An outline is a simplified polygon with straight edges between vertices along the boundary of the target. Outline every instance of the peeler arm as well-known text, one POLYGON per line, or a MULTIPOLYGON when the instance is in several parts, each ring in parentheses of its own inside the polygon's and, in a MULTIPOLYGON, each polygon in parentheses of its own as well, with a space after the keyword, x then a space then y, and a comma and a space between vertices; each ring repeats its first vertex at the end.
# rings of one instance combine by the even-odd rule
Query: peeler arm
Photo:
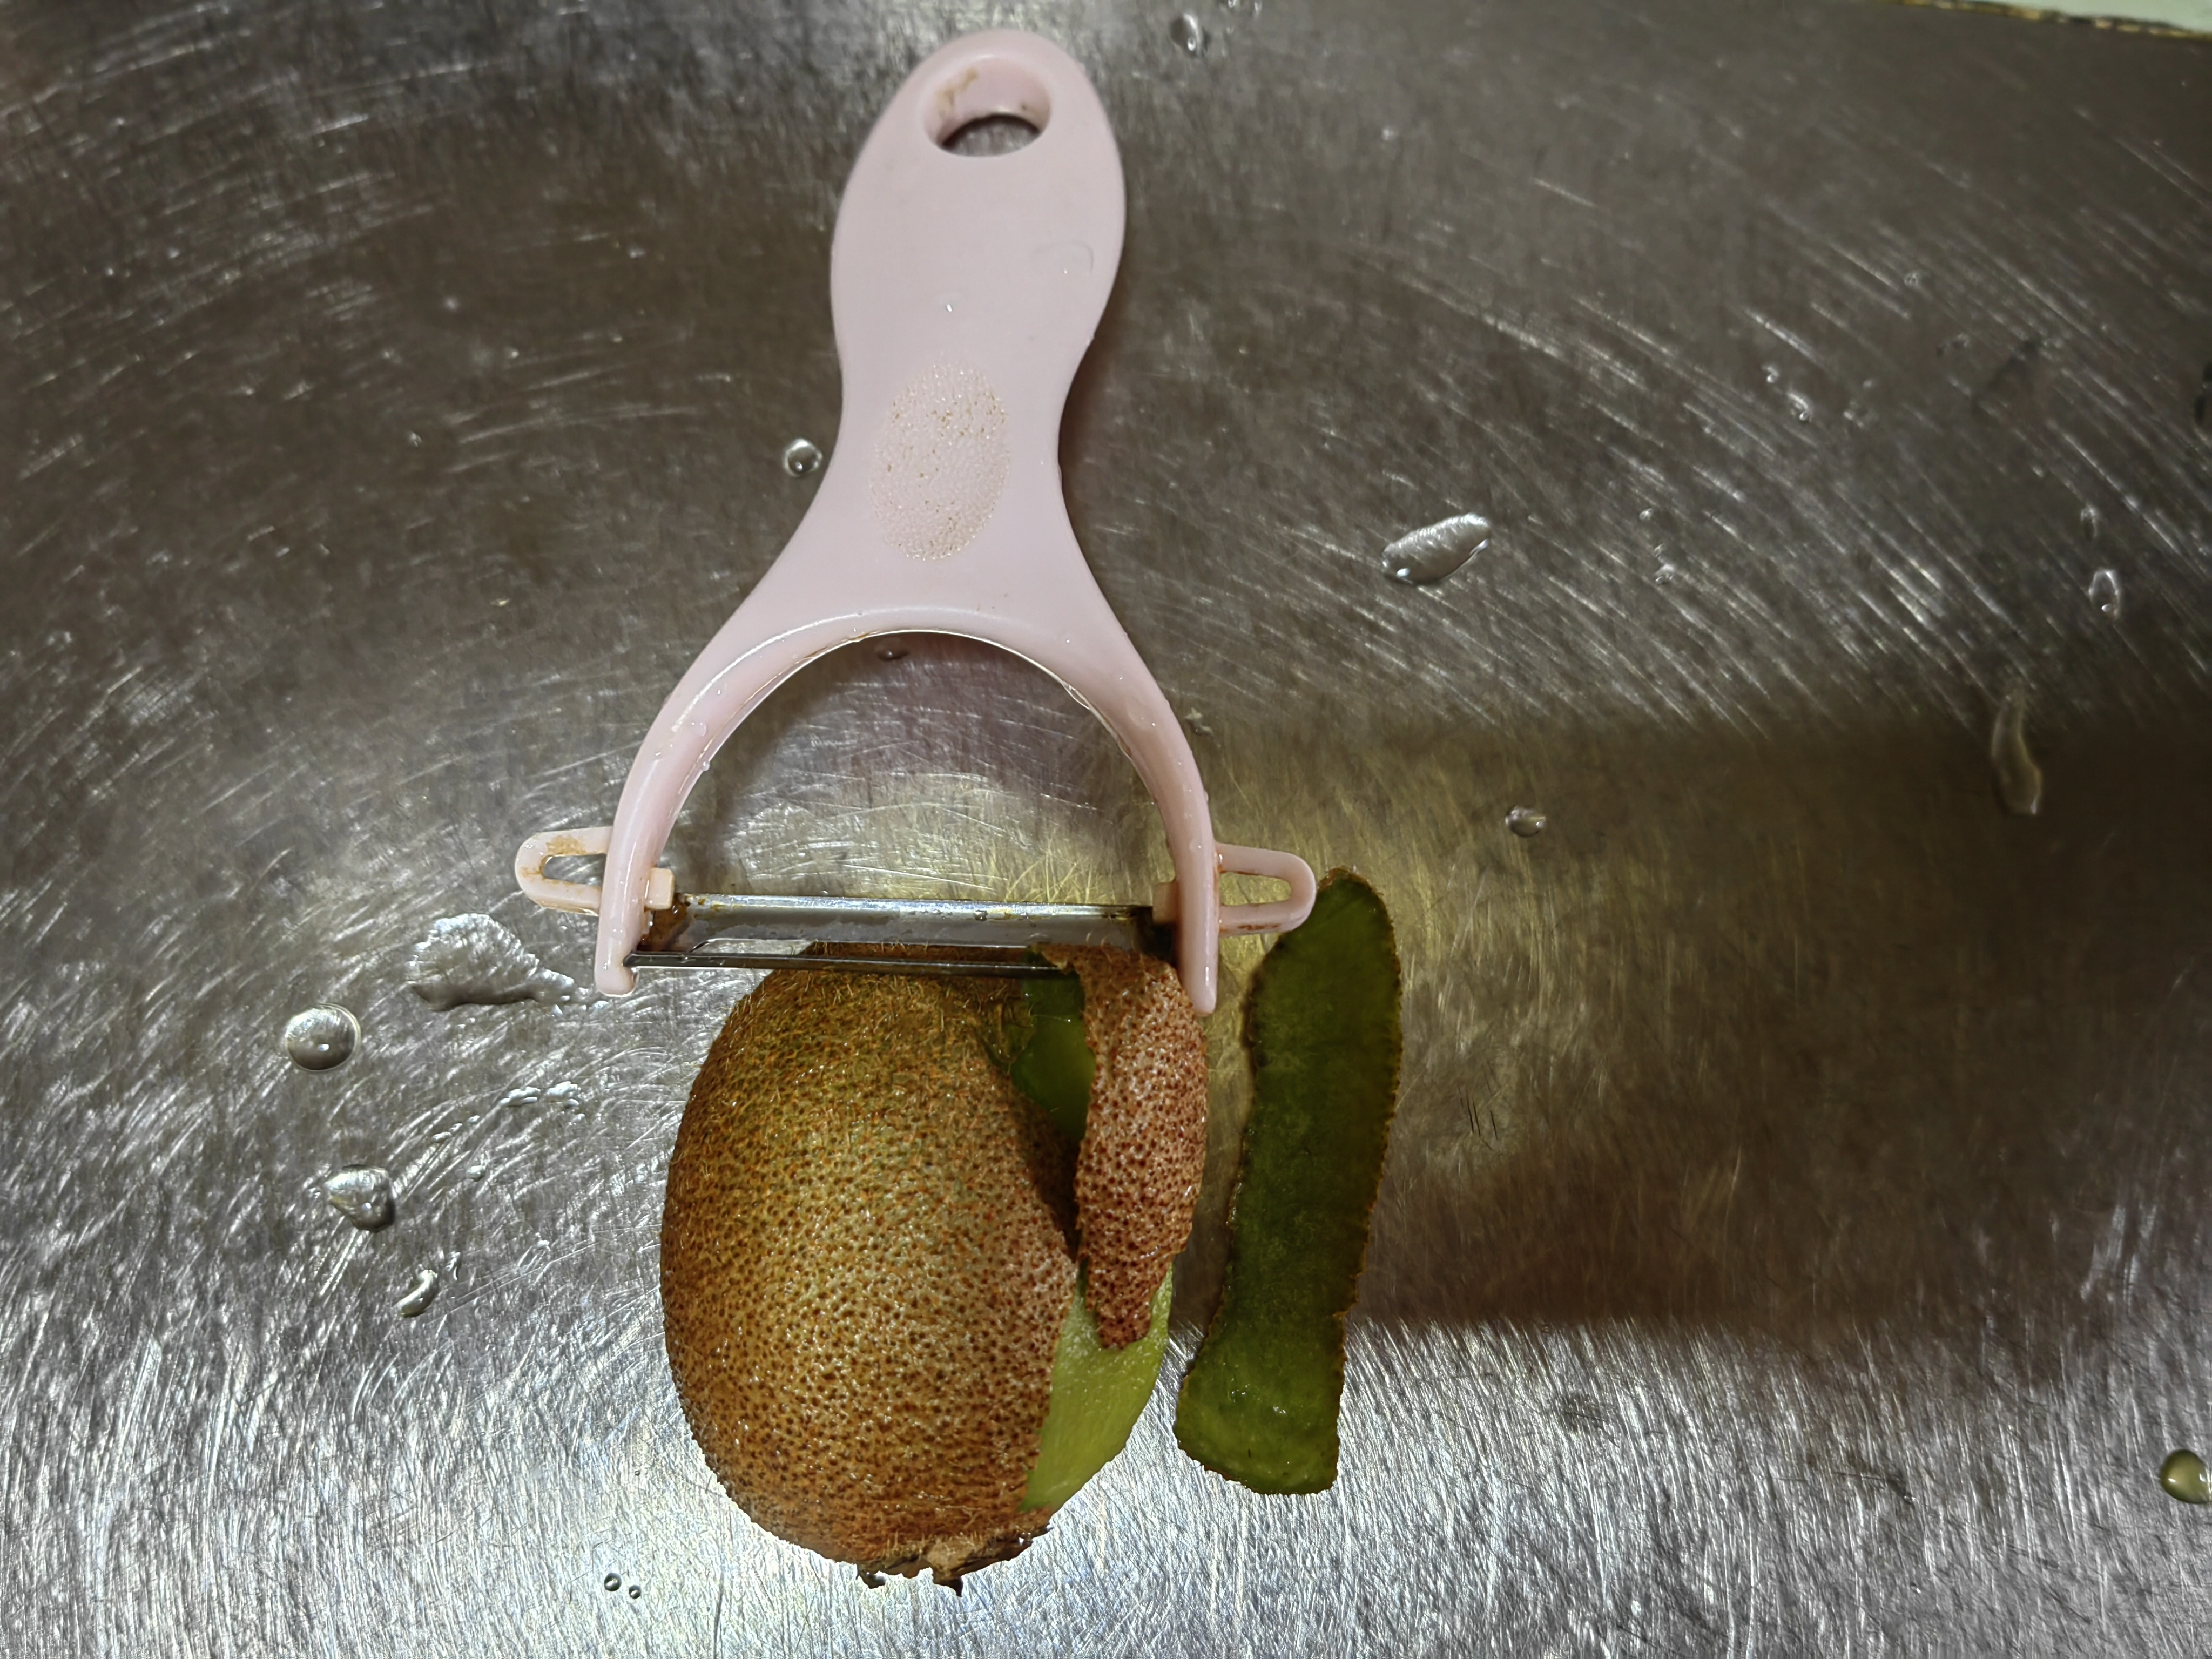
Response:
POLYGON ((1083 563, 1062 516, 1057 532, 1066 538, 1068 558, 1000 566, 1030 572, 1036 592, 1005 593, 1004 603, 978 606, 957 587, 942 595, 901 581, 911 569, 897 563, 874 574, 879 580, 825 584, 821 574, 850 548, 807 550, 808 526, 708 646, 665 703, 631 765, 609 839, 594 966, 595 981, 606 994, 627 994, 635 981, 624 961, 645 930, 651 872, 685 799, 721 744, 776 687, 808 662, 848 642, 884 633, 941 633, 976 639, 1026 659, 1053 676, 1100 718, 1130 758, 1161 813, 1182 903, 1176 962, 1195 1008, 1211 1012, 1216 996, 1221 860, 1212 835, 1206 793, 1183 730, 1083 563), (823 601, 832 589, 879 596, 825 617, 823 601))

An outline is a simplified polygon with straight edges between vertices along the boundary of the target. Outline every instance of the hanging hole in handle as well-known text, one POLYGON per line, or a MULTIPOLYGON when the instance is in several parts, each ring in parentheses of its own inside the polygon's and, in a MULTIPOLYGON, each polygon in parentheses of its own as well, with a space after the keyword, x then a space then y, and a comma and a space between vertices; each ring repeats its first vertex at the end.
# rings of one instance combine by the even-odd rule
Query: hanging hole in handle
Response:
POLYGON ((1039 128, 1018 116, 1000 114, 982 117, 964 124, 940 141, 940 148, 952 154, 970 158, 985 158, 1010 154, 1027 146, 1039 136, 1039 128))
POLYGON ((1006 58, 985 58, 959 69, 927 100, 925 118, 931 141, 951 152, 971 158, 1002 155, 1024 148, 1041 135, 1049 124, 1052 100, 1042 80, 1029 68, 1006 58))

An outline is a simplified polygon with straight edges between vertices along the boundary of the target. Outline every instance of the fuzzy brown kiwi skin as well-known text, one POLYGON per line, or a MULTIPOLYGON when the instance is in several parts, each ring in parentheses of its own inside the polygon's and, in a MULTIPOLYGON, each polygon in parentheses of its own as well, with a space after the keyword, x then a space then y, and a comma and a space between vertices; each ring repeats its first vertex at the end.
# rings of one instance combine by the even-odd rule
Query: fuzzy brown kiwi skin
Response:
POLYGON ((944 1580, 1018 1550, 1049 1518, 1021 1509, 1047 1407, 1055 1344, 1077 1280, 1066 1223, 1046 1194, 1068 1182, 1066 1143, 989 1061, 984 1035, 1004 1015, 1005 982, 818 973, 773 975, 734 1010, 694 1085, 671 1164, 661 1247, 665 1342, 679 1399, 708 1462, 734 1500, 769 1531, 829 1557, 895 1572, 931 1568, 944 1580))

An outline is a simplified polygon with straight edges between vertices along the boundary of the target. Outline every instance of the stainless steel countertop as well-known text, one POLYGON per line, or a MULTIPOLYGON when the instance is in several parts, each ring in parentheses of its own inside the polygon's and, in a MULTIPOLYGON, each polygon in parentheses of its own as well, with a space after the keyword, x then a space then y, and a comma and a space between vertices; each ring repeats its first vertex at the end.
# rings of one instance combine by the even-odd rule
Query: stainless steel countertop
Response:
MULTIPOLYGON (((2196 1651, 2212 1598, 2212 1517, 2160 1492, 2165 1452, 2211 1443, 2212 414, 2212 46, 1844 0, 1206 4, 1203 57, 1170 39, 1171 8, 688 4, 674 0, 394 6, 0 4, 0 1513, 16 1601, 0 1647, 21 1654, 2196 1651), (489 911, 558 970, 586 975, 586 929, 515 896, 507 862, 531 830, 604 821, 651 713, 806 506, 782 446, 835 441, 839 392, 825 278, 837 192, 874 111, 925 52, 968 27, 1034 24, 1089 65, 1116 125, 1130 189, 1127 258, 1062 442, 1073 517, 1102 584, 1191 728, 1224 837, 1360 867, 1392 902, 1407 966, 1408 1072, 1351 1346, 1342 1479, 1322 1498, 1258 1499, 1182 1459, 1168 1428, 1177 1358, 1131 1446, 1028 1555, 950 1593, 857 1579, 757 1532, 714 1486, 683 1425, 660 1353, 656 1258, 662 1174, 688 1083, 736 986, 665 975, 632 1000, 433 1009, 405 987, 410 950, 439 917, 489 911), (1467 510, 1496 522, 1489 549, 1432 588, 1383 578, 1385 542, 1467 510), (2007 813, 1989 756, 1995 711, 2016 696, 2044 787, 2039 816, 2007 813), (278 1047, 289 1013, 329 1000, 362 1018, 356 1057, 310 1074, 278 1047), (356 1233, 316 1186, 349 1162, 393 1171, 398 1219, 356 1233), (426 1266, 441 1292, 418 1318, 394 1307, 426 1266)), ((1029 668, 928 640, 830 659, 775 698, 716 763, 672 847, 685 884, 773 890, 1139 899, 1166 866, 1152 813, 1103 731, 1029 668)), ((1243 1097, 1233 1011, 1216 1018, 1217 1156, 1177 1306, 1184 1353, 1218 1274, 1222 1177, 1243 1097)))

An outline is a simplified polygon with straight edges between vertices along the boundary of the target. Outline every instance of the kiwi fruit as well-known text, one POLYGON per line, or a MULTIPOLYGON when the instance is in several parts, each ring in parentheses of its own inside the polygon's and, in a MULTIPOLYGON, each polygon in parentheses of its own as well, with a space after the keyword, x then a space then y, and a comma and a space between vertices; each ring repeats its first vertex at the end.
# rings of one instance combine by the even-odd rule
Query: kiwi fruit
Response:
POLYGON ((1019 1553, 1123 1443, 1152 1391, 1164 1350, 1171 1263, 1188 1237, 1204 1158, 1206 1073, 1204 1038, 1182 984, 1164 963, 1116 951, 1054 951, 1067 977, 1025 981, 786 970, 772 974, 732 1012, 691 1089, 669 1171, 660 1260, 666 1348, 679 1401, 710 1469, 753 1520, 781 1538, 878 1576, 930 1571, 941 1583, 1019 1553))

